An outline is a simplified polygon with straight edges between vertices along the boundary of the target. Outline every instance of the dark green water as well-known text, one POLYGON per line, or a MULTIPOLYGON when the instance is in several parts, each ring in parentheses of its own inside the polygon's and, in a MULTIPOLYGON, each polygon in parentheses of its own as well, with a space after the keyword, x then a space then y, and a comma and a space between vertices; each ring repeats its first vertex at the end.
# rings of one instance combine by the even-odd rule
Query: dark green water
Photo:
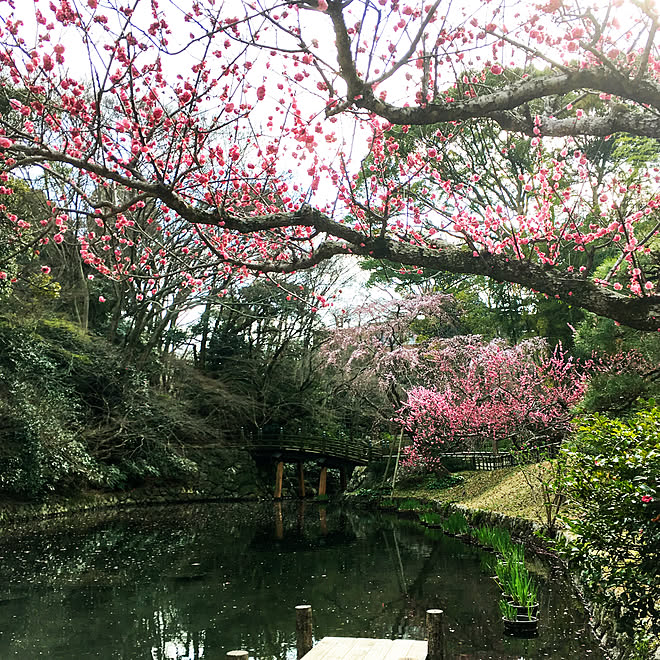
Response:
POLYGON ((129 660, 223 660, 227 651, 244 647, 257 660, 295 658, 295 605, 305 603, 313 605, 316 639, 328 635, 423 638, 424 615, 427 608, 438 607, 445 611, 448 658, 475 659, 563 659, 604 658, 586 628, 586 615, 564 581, 551 575, 541 563, 536 567, 541 591, 541 630, 538 639, 524 640, 503 637, 497 606, 499 592, 489 576, 489 554, 401 519, 292 502, 279 509, 273 504, 212 504, 155 508, 71 517, 4 531, 0 545, 0 658, 83 660, 94 658, 129 660))

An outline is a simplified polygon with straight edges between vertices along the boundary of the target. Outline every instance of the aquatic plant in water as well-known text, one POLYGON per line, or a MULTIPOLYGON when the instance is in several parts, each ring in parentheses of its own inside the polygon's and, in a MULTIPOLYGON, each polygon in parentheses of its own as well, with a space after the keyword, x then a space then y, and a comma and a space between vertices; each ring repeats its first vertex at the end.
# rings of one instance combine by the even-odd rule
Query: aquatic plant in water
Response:
POLYGON ((425 504, 418 500, 419 499, 410 498, 398 503, 398 511, 416 511, 421 512, 430 510, 431 506, 430 504, 425 504))
POLYGON ((509 553, 514 544, 508 531, 498 527, 482 526, 472 531, 472 536, 481 544, 487 547, 493 548, 498 553, 505 555, 509 553))
POLYGON ((419 514, 419 519, 423 524, 428 525, 440 525, 443 519, 441 515, 435 512, 423 512, 419 514))
POLYGON ((442 524, 445 532, 451 534, 462 534, 466 533, 469 527, 466 517, 461 512, 455 512, 450 515, 442 524))
POLYGON ((378 506, 380 509, 384 509, 393 510, 397 508, 397 503, 393 499, 389 498, 384 498, 379 501, 378 506))
POLYGON ((510 563, 517 563, 524 564, 525 560, 525 552, 523 544, 514 544, 512 543, 501 553, 504 560, 510 563))
POLYGON ((502 584, 506 593, 510 594, 515 603, 525 607, 529 608, 537 603, 537 589, 533 580, 528 571, 523 564, 517 563, 506 563, 508 576, 502 584))
POLYGON ((517 617, 517 611, 515 607, 511 603, 511 602, 503 598, 499 600, 498 605, 503 618, 509 620, 515 620, 517 617))
POLYGON ((514 545, 509 532, 506 530, 499 528, 494 528, 494 532, 492 538, 492 546, 495 551, 505 556, 509 554, 514 545))
POLYGON ((478 542, 482 545, 488 547, 492 547, 492 543, 494 528, 487 526, 481 526, 472 530, 471 531, 471 536, 478 542))

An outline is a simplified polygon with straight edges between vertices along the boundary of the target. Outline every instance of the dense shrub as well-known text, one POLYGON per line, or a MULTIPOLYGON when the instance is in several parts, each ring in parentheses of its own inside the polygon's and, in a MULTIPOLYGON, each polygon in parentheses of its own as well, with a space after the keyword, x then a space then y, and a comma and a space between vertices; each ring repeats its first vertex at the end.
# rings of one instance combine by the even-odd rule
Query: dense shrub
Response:
POLYGON ((638 398, 647 399, 660 396, 660 333, 647 333, 620 326, 611 320, 589 314, 583 323, 579 325, 575 340, 575 352, 585 360, 593 358, 605 368, 595 370, 581 407, 585 413, 606 412, 621 414, 629 411, 638 398))
POLYGON ((612 418, 599 414, 583 419, 578 428, 574 445, 568 452, 569 464, 566 487, 568 495, 576 505, 575 514, 566 520, 573 535, 566 551, 582 572, 583 583, 589 586, 592 599, 609 604, 628 633, 637 637, 651 636, 660 637, 660 514, 660 409, 652 400, 646 407, 624 419, 612 418))
POLYGON ((100 338, 89 336, 72 323, 58 319, 44 319, 37 321, 0 319, 0 491, 19 498, 36 499, 51 491, 67 492, 88 487, 114 489, 140 484, 155 478, 163 482, 184 480, 195 472, 195 465, 182 455, 176 430, 185 427, 185 419, 180 419, 181 408, 171 398, 159 395, 150 388, 145 375, 133 367, 125 365, 121 353, 100 338))

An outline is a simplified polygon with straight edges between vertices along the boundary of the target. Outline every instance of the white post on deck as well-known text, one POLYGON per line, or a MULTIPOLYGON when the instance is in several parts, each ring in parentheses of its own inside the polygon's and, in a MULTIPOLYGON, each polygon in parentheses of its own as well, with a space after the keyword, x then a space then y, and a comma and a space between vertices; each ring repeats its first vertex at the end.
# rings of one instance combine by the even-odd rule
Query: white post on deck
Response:
POLYGON ((439 609, 428 609, 426 615, 426 630, 428 643, 427 660, 444 660, 445 656, 444 651, 443 616, 443 611, 439 609))

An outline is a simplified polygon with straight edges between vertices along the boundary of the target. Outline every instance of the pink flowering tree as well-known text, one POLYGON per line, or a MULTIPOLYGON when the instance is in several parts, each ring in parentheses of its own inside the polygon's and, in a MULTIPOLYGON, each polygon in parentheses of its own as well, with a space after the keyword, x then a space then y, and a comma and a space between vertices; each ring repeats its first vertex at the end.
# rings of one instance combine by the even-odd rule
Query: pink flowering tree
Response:
POLYGON ((450 296, 436 294, 364 305, 343 318, 345 323, 331 334, 321 352, 336 386, 349 391, 365 410, 383 423, 397 423, 413 437, 407 452, 407 462, 432 466, 442 453, 460 450, 474 451, 488 447, 497 452, 501 443, 521 449, 559 441, 570 431, 573 409, 582 399, 593 374, 633 369, 631 358, 622 355, 608 360, 596 358, 578 361, 568 356, 559 344, 552 351, 544 340, 535 337, 511 346, 499 338, 488 342, 479 336, 459 334, 461 309, 450 296))
POLYGON ((439 337, 455 335, 459 328, 459 307, 449 295, 431 294, 407 299, 394 299, 365 304, 338 318, 341 322, 328 338, 321 351, 334 388, 338 391, 349 392, 352 398, 377 421, 389 424, 394 410, 400 407, 406 396, 406 390, 424 381, 430 365, 428 353, 433 342, 439 337))
MULTIPOLYGON (((29 179, 40 169, 76 193, 81 203, 68 210, 64 199, 54 198, 42 230, 57 242, 67 234, 80 245, 85 263, 113 281, 128 277, 145 256, 142 246, 127 244, 126 212, 151 203, 184 245, 198 244, 200 256, 221 262, 237 275, 304 270, 341 254, 373 257, 408 266, 479 275, 542 292, 634 328, 655 331, 660 327, 658 283, 658 170, 651 154, 633 182, 615 172, 595 177, 583 138, 614 135, 660 138, 660 65, 657 10, 652 2, 613 0, 586 8, 576 0, 557 0, 508 6, 489 1, 463 7, 441 0, 421 4, 395 0, 292 0, 286 3, 197 0, 186 6, 166 0, 137 0, 123 7, 109 0, 59 0, 36 4, 3 0, 0 57, 0 195, 11 196, 13 178, 29 179), (531 142, 531 162, 515 179, 530 199, 523 207, 490 199, 476 209, 471 202, 483 168, 496 165, 522 135, 531 142), (503 144, 483 144, 483 159, 464 158, 471 172, 464 183, 447 178, 440 164, 457 131, 472 125, 495 126, 503 144), (412 126, 430 127, 438 145, 417 144, 392 170, 387 157, 400 149, 400 137, 412 126), (94 226, 100 224, 116 249, 104 250, 94 226), (607 269, 597 270, 602 252, 615 255, 607 269), (120 189, 120 196, 98 194, 102 188, 120 189), (426 192, 415 184, 433 180, 426 192)), ((194 273, 175 257, 178 283, 194 294, 206 287, 219 267, 194 273)), ((31 219, 12 213, 9 218, 17 246, 34 235, 31 219)))
POLYGON ((445 452, 480 450, 488 442, 497 453, 499 444, 505 441, 516 448, 522 449, 560 440, 570 430, 571 408, 580 401, 588 384, 588 368, 577 364, 563 352, 560 345, 549 353, 546 343, 536 339, 524 341, 512 347, 498 340, 486 343, 477 336, 457 337, 439 342, 427 356, 432 365, 427 376, 432 383, 415 387, 407 391, 407 399, 398 412, 398 420, 412 436, 413 441, 407 451, 406 462, 433 466, 445 452))

